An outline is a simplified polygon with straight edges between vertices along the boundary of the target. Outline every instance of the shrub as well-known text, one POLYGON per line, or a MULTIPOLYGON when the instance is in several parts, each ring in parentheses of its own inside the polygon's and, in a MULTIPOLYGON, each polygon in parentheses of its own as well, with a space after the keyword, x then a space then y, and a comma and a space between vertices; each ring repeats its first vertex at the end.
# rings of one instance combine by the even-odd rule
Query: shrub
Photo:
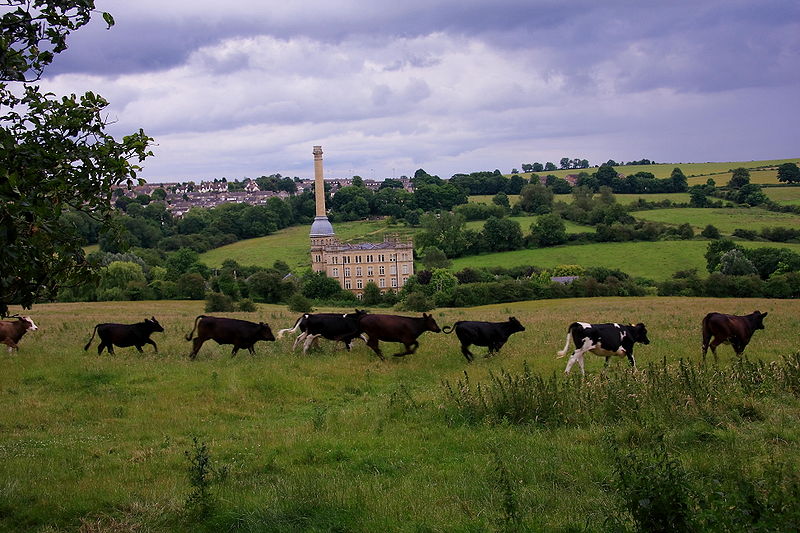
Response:
POLYGON ((224 294, 216 292, 211 292, 206 295, 205 312, 230 312, 234 311, 234 304, 232 299, 228 296, 224 294))
POLYGON ((720 239, 720 234, 719 229, 709 223, 701 232, 701 236, 710 239, 720 239))
POLYGON ((434 308, 434 304, 424 292, 416 291, 408 294, 402 302, 402 308, 407 311, 424 312, 428 311, 434 308))
POLYGON ((312 311, 311 301, 300 293, 298 292, 291 296, 288 302, 288 309, 293 312, 307 313, 312 311))
POLYGON ((239 301, 237 306, 237 310, 241 312, 253 312, 257 311, 257 305, 253 301, 248 298, 246 298, 239 301))

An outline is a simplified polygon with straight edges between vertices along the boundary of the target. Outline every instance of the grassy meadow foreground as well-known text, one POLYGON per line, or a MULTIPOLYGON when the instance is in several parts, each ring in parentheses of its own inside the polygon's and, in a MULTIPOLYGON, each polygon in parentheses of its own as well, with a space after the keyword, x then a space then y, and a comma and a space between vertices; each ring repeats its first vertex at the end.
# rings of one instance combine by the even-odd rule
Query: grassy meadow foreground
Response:
MULTIPOLYGON (((257 355, 229 356, 229 348, 208 341, 194 363, 186 359, 190 343, 183 338, 202 309, 202 302, 144 302, 38 305, 31 314, 41 329, 23 337, 20 354, 0 356, 0 529, 23 531, 235 530, 240 531, 490 531, 516 528, 555 531, 595 531, 632 526, 624 495, 637 501, 635 480, 619 486, 614 461, 634 461, 627 452, 648 454, 660 449, 679 464, 694 485, 716 483, 716 494, 726 494, 723 518, 702 518, 721 502, 692 499, 694 518, 746 524, 758 502, 763 516, 788 517, 776 511, 781 497, 790 497, 800 449, 800 380, 793 390, 792 366, 784 363, 796 350, 795 340, 784 333, 800 328, 800 305, 797 301, 672 298, 597 298, 524 302, 476 308, 434 310, 439 326, 467 319, 499 321, 515 315, 528 329, 511 337, 499 356, 466 365, 454 335, 424 333, 417 354, 381 362, 360 342, 350 353, 326 343, 308 356, 291 353, 291 339, 256 344, 257 355), (553 357, 564 344, 566 326, 574 320, 645 322, 652 344, 636 347, 640 371, 632 374, 620 360, 604 373, 601 358, 587 358, 587 379, 561 377, 566 360, 553 357), (700 368, 700 321, 709 310, 744 314, 756 309, 769 312, 765 331, 757 331, 745 354, 763 366, 737 363, 729 346, 720 347, 720 362, 700 368), (82 350, 96 322, 133 322, 155 314, 167 331, 153 335, 160 352, 118 348, 116 356, 96 355, 97 339, 87 353, 82 350), (572 404, 558 413, 551 412, 561 396, 572 404), (753 493, 739 499, 738 485, 753 493), (765 376, 780 366, 780 379, 765 376), (529 414, 538 401, 544 410, 529 414)), ((268 322, 274 331, 291 325, 297 316, 281 306, 261 306, 258 312, 229 315, 268 322)), ((651 471, 647 484, 684 483, 651 471)))

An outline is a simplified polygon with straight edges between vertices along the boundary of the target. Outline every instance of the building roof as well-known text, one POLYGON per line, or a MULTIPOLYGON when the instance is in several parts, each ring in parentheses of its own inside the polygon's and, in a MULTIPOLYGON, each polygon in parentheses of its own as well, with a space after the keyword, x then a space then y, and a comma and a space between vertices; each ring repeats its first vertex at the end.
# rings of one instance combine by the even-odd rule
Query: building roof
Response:
POLYGON ((328 216, 317 216, 314 220, 311 227, 310 234, 311 237, 328 236, 336 235, 331 224, 327 217, 328 216))

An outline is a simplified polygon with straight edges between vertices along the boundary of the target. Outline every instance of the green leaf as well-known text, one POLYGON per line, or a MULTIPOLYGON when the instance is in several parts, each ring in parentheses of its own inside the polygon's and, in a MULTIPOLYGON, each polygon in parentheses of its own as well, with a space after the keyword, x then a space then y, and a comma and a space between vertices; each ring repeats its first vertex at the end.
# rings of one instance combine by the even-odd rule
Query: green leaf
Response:
POLYGON ((106 12, 102 12, 102 16, 104 20, 107 24, 107 29, 110 29, 115 23, 114 19, 110 13, 106 12))

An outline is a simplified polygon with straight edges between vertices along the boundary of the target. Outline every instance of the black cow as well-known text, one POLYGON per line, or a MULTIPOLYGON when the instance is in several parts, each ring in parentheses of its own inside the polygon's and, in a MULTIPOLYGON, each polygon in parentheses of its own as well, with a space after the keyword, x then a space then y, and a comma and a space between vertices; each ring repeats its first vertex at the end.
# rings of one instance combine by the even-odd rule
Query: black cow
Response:
POLYGON ((737 356, 742 354, 756 330, 764 329, 763 319, 768 315, 757 310, 750 314, 743 316, 731 315, 713 312, 706 315, 702 322, 702 333, 703 337, 702 352, 704 361, 709 345, 716 361, 717 357, 716 347, 723 343, 730 343, 737 356), (714 340, 709 343, 713 335, 714 340))
POLYGON ((19 351, 18 343, 24 334, 29 330, 34 331, 39 329, 29 316, 16 316, 17 321, 0 321, 0 343, 5 343, 8 347, 9 354, 15 349, 19 351))
POLYGON ((403 343, 406 350, 392 355, 398 357, 414 353, 419 345, 417 338, 426 331, 441 332, 440 327, 436 323, 432 315, 424 314, 420 318, 392 315, 368 314, 362 317, 359 322, 362 331, 368 335, 367 345, 377 354, 380 359, 385 360, 379 346, 379 341, 403 343))
POLYGON ((592 324, 581 322, 573 322, 568 329, 564 349, 558 352, 558 358, 566 355, 571 338, 576 348, 566 366, 565 373, 568 374, 575 362, 579 363, 582 374, 585 374, 583 356, 588 351, 605 358, 605 366, 608 366, 611 356, 626 356, 632 367, 636 366, 633 352, 635 343, 650 344, 645 325, 641 323, 634 325, 621 325, 616 323, 592 324))
POLYGON ((513 333, 526 330, 515 317, 511 317, 505 322, 463 321, 456 322, 452 327, 446 326, 441 330, 447 335, 454 330, 461 343, 461 352, 470 363, 474 358, 473 354, 468 349, 470 345, 487 346, 489 350, 486 358, 499 351, 513 333))
POLYGON ((255 353, 253 346, 258 340, 269 341, 275 341, 274 337, 269 326, 263 322, 256 323, 244 320, 198 315, 195 320, 193 330, 185 336, 187 341, 191 340, 196 328, 197 336, 194 340, 192 351, 189 356, 193 360, 205 341, 211 339, 221 345, 228 344, 233 344, 231 355, 235 356, 239 349, 244 348, 254 355, 255 353))
POLYGON ((308 351, 309 347, 320 337, 335 341, 344 342, 348 350, 351 348, 352 341, 356 338, 363 337, 358 321, 368 311, 355 309, 355 313, 325 313, 305 314, 298 318, 293 328, 278 330, 277 339, 282 338, 284 334, 296 332, 299 328, 301 332, 296 339, 293 345, 293 351, 300 341, 304 339, 304 354, 308 351))
POLYGON ((141 353, 143 352, 142 347, 146 344, 152 344, 156 354, 158 350, 156 343, 149 338, 153 332, 164 332, 163 328, 153 316, 151 319, 146 319, 142 322, 131 324, 102 323, 95 326, 92 336, 83 349, 87 351, 92 342, 96 333, 99 337, 101 341, 98 347, 98 356, 105 347, 109 354, 114 354, 114 346, 125 347, 135 346, 137 350, 141 353))

